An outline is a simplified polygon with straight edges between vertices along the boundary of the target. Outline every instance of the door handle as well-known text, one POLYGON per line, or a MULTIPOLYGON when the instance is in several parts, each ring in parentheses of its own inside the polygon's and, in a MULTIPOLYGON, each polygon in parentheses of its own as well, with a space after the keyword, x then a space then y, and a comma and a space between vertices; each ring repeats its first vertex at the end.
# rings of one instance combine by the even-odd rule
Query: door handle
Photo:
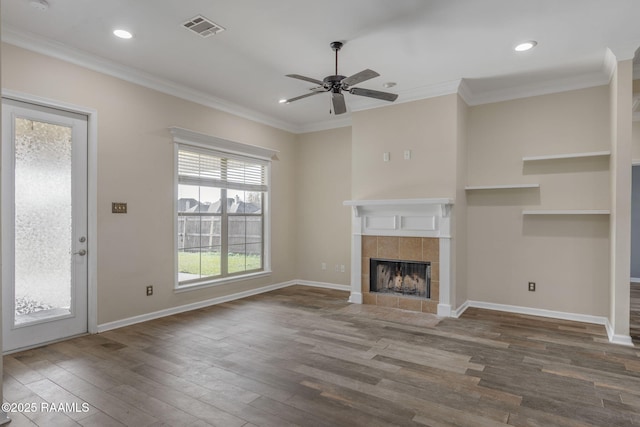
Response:
POLYGON ((84 256, 88 253, 87 252, 85 249, 82 249, 77 252, 74 252, 73 255, 77 255, 84 256))

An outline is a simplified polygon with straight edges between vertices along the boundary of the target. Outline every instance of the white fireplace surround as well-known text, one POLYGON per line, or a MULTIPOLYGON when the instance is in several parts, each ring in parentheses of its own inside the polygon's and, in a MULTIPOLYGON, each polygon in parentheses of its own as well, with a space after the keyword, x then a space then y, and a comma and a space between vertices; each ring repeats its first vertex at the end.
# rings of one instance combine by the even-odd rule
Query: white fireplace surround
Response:
POLYGON ((420 199, 353 200, 345 201, 343 205, 352 207, 351 276, 351 290, 349 302, 362 304, 363 300, 362 291, 362 236, 370 235, 381 236, 417 237, 430 237, 439 239, 440 285, 439 303, 437 309, 437 316, 451 317, 451 236, 450 215, 454 200, 443 198, 426 198, 420 199))

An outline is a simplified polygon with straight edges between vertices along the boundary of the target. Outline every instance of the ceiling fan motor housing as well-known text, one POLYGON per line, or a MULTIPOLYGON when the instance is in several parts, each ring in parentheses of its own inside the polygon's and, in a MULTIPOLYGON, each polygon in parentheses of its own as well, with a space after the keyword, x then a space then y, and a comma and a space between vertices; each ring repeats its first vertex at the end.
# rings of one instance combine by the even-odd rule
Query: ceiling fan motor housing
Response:
POLYGON ((339 93, 341 89, 341 81, 346 78, 346 76, 338 75, 332 75, 324 78, 323 81, 325 84, 325 88, 330 89, 335 93, 339 93))

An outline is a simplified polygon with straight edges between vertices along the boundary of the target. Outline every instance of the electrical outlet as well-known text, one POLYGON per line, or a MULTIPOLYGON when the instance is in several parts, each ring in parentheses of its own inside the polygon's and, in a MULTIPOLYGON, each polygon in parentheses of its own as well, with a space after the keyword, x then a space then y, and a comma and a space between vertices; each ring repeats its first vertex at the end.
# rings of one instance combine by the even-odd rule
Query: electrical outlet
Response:
POLYGON ((335 264, 335 272, 339 272, 340 271, 339 269, 339 265, 337 264, 335 264))
POLYGON ((112 202, 112 213, 126 214, 127 212, 127 203, 125 202, 112 202))
POLYGON ((341 265, 340 270, 342 273, 345 273, 345 265, 341 265))
POLYGON ((146 289, 146 295, 149 296, 153 295, 153 286, 147 286, 146 289))
POLYGON ((531 292, 535 292, 536 288, 536 283, 534 282, 528 282, 528 290, 531 292))
POLYGON ((327 269, 327 265, 326 262, 322 262, 321 265, 321 270, 325 270, 327 269))

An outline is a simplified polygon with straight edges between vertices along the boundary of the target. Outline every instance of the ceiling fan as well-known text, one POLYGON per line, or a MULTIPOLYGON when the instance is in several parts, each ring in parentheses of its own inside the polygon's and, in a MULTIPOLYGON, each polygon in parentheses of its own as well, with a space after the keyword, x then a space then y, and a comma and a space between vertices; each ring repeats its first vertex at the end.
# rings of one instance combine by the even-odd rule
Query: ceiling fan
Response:
POLYGON ((352 87, 358 84, 380 75, 373 70, 367 69, 348 77, 338 74, 338 52, 342 47, 344 43, 337 41, 333 41, 330 45, 335 54, 335 75, 326 76, 322 81, 316 79, 296 74, 288 74, 287 77, 294 78, 316 84, 320 87, 312 88, 310 93, 285 100, 280 102, 288 103, 322 93, 327 92, 331 92, 331 96, 334 115, 342 114, 347 112, 343 91, 356 95, 379 99, 392 102, 396 100, 399 95, 391 93, 362 88, 352 87))

